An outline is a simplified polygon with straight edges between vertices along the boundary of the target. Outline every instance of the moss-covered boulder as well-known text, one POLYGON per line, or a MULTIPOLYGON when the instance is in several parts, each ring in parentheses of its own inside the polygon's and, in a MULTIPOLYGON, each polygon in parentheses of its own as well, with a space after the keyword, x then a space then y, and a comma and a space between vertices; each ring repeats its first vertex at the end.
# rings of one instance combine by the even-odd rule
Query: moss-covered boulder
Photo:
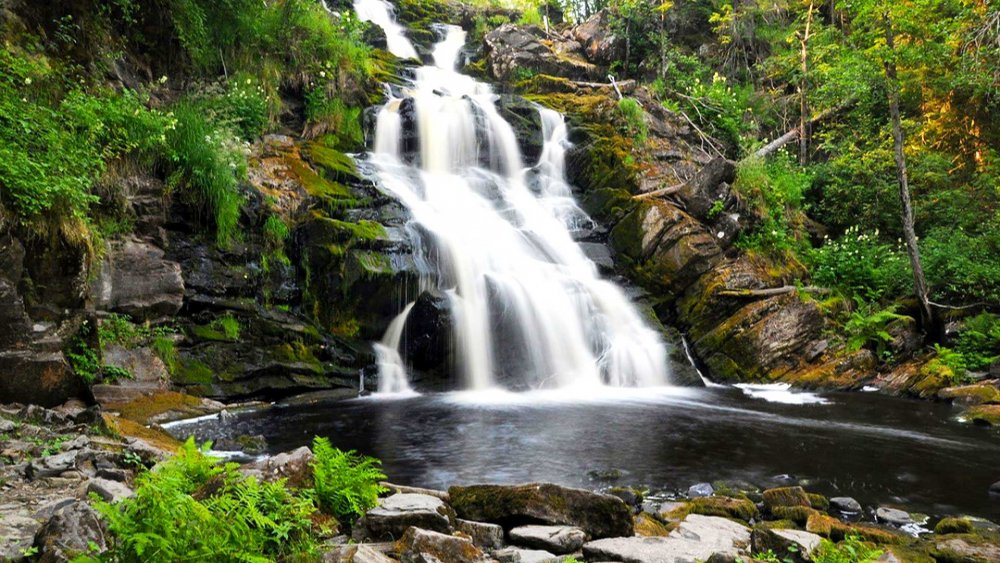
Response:
POLYGON ((602 538, 634 535, 634 525, 631 511, 625 503, 617 497, 551 484, 528 484, 515 486, 493 485, 454 486, 449 489, 451 504, 461 519, 496 523, 508 528, 523 524, 540 523, 556 525, 569 525, 581 528, 592 538, 602 538))
POLYGON ((748 522, 757 516, 757 508, 750 500, 718 496, 694 498, 688 505, 690 513, 731 518, 748 522))

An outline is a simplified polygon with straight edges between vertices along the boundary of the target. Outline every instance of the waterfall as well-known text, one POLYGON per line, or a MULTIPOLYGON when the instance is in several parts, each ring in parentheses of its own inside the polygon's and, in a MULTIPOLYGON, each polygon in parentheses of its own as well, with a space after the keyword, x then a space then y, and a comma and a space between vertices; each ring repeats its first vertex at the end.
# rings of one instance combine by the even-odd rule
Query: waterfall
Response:
MULTIPOLYGON (((648 386, 664 384, 669 380, 666 349, 658 332, 650 328, 619 287, 599 276, 596 266, 573 239, 574 232, 594 224, 575 202, 565 176, 565 156, 569 143, 566 123, 558 112, 538 107, 544 140, 539 162, 526 167, 514 130, 497 109, 497 97, 489 86, 455 71, 466 34, 456 26, 444 26, 445 37, 433 50, 434 65, 415 69, 415 78, 379 110, 371 161, 376 167, 380 188, 398 199, 412 214, 414 245, 433 270, 425 282, 449 297, 453 327, 456 365, 467 389, 492 389, 511 379, 530 388, 578 386, 648 386)), ((398 347, 412 303, 394 321, 379 345, 380 391, 409 389, 398 347)), ((383 4, 359 1, 355 5, 383 4)))
POLYGON ((402 59, 420 59, 412 44, 403 33, 404 29, 394 20, 392 7, 386 0, 354 0, 353 5, 358 17, 362 21, 371 22, 384 30, 387 40, 388 51, 402 59))

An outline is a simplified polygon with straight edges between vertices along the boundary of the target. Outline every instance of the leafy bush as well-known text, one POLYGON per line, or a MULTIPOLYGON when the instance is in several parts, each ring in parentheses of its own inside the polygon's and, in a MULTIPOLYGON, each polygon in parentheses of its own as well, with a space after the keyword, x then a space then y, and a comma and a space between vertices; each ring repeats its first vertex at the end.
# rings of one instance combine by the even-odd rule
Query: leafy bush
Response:
POLYGON ((114 504, 98 501, 95 506, 106 520, 113 535, 108 552, 102 555, 105 560, 122 562, 161 561, 274 561, 314 552, 316 544, 313 518, 316 508, 308 498, 291 494, 282 481, 261 484, 255 478, 242 475, 234 462, 220 465, 196 446, 191 437, 175 456, 137 478, 135 495, 114 504))
POLYGON ((963 229, 945 228, 933 229, 920 241, 920 245, 924 268, 936 300, 950 301, 960 304, 975 301, 994 303, 1000 302, 1000 226, 986 225, 983 233, 971 233, 963 229))
POLYGON ((849 351, 856 351, 864 347, 872 347, 879 358, 885 358, 887 351, 886 346, 893 340, 887 329, 893 321, 903 320, 912 321, 913 318, 895 313, 895 305, 882 309, 876 309, 858 300, 858 310, 852 311, 844 326, 844 330, 847 336, 847 346, 849 351))
POLYGON ((964 355, 951 349, 935 344, 934 348, 936 356, 926 364, 922 369, 923 373, 928 374, 937 375, 948 380, 953 384, 964 383, 968 381, 967 374, 967 364, 964 355))
POLYGON ((812 556, 813 563, 867 563, 877 561, 884 551, 863 542, 858 535, 849 535, 841 542, 836 544, 825 538, 812 556))
POLYGON ((645 120, 645 113, 638 101, 633 98, 627 97, 619 100, 618 106, 623 115, 626 124, 629 130, 628 133, 634 137, 638 145, 642 145, 646 143, 649 133, 648 125, 645 120))
POLYGON ((314 463, 314 491, 317 503, 321 510, 343 521, 351 522, 376 505, 379 494, 388 491, 378 483, 386 478, 380 467, 380 460, 360 455, 353 451, 345 452, 332 447, 328 439, 316 436, 313 443, 314 463))
POLYGON ((247 158, 246 148, 228 132, 216 128, 199 108, 189 103, 181 103, 173 110, 178 124, 169 136, 171 174, 169 180, 170 186, 186 188, 181 194, 198 208, 203 218, 214 223, 217 243, 225 247, 236 238, 241 205, 243 197, 239 189, 239 182, 246 176, 247 158))
POLYGON ((994 362, 1000 360, 1000 316, 988 313, 984 313, 965 319, 964 326, 959 335, 955 347, 956 351, 962 355, 969 370, 980 370, 985 369, 994 362))
POLYGON ((787 159, 777 157, 771 162, 765 162, 761 159, 752 157, 739 162, 733 189, 741 196, 757 222, 752 229, 742 232, 737 244, 743 249, 761 251, 773 254, 780 253, 798 253, 803 251, 807 245, 798 231, 800 216, 796 208, 801 204, 803 192, 810 181, 809 175, 793 167, 787 159))
POLYGON ((305 101, 305 114, 309 127, 308 136, 313 137, 329 134, 335 139, 334 146, 343 150, 350 150, 359 149, 364 146, 364 134, 361 122, 361 108, 348 106, 341 98, 330 94, 325 87, 317 87, 307 93, 305 101))
POLYGON ((223 124, 228 125, 243 139, 249 141, 261 136, 266 130, 269 123, 269 102, 268 97, 258 79, 249 73, 241 73, 228 82, 226 94, 221 101, 221 115, 223 124))
POLYGON ((808 253, 814 282, 819 285, 838 289, 867 300, 877 301, 884 298, 908 293, 912 285, 912 276, 909 261, 901 242, 893 245, 880 241, 877 229, 874 234, 863 233, 859 227, 850 227, 840 239, 828 239, 823 246, 808 253))

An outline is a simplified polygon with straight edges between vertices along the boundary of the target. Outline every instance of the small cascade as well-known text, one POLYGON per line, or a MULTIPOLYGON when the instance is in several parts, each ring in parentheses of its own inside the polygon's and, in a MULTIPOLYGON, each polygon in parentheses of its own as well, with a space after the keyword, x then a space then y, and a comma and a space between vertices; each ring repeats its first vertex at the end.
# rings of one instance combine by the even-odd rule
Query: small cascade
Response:
POLYGON ((381 28, 386 34, 388 51, 402 59, 420 59, 414 47, 404 34, 404 28, 395 21, 393 6, 384 0, 354 0, 353 6, 360 20, 370 22, 381 28))
POLYGON ((373 345, 376 355, 377 365, 379 370, 378 393, 411 393, 412 389, 407 378, 406 369, 399 352, 403 332, 406 320, 413 307, 412 302, 391 322, 384 336, 382 341, 373 345))
MULTIPOLYGON (((541 388, 663 385, 669 380, 666 348, 658 332, 649 327, 618 286, 600 277, 596 267, 574 240, 574 233, 592 228, 594 222, 577 206, 565 176, 565 156, 569 143, 566 122, 558 112, 538 107, 544 141, 538 163, 525 163, 514 130, 497 109, 497 98, 490 86, 456 72, 466 33, 456 26, 442 26, 445 36, 433 49, 434 65, 416 68, 413 81, 378 111, 371 163, 375 164, 381 189, 397 198, 410 211, 414 228, 408 229, 430 270, 422 289, 435 289, 447 295, 451 308, 456 366, 465 389, 541 388)), ((399 347, 412 303, 393 322, 379 345, 380 392, 410 389, 399 347)))

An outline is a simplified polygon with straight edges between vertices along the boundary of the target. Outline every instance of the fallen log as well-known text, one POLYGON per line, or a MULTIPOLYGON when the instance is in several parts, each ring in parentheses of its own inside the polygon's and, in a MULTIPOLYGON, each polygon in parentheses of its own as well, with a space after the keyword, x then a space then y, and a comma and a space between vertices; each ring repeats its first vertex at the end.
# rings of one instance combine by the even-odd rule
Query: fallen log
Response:
POLYGON ((832 290, 825 288, 810 286, 782 286, 782 287, 763 289, 743 289, 721 290, 717 295, 729 297, 768 297, 798 292, 817 294, 829 294, 832 290))
MULTIPOLYGON (((799 139, 802 131, 801 127, 795 127, 755 152, 753 156, 759 158, 766 158, 788 144, 799 139)), ((823 111, 808 121, 808 128, 812 128, 816 124, 846 109, 855 103, 853 98, 841 104, 823 111)))

